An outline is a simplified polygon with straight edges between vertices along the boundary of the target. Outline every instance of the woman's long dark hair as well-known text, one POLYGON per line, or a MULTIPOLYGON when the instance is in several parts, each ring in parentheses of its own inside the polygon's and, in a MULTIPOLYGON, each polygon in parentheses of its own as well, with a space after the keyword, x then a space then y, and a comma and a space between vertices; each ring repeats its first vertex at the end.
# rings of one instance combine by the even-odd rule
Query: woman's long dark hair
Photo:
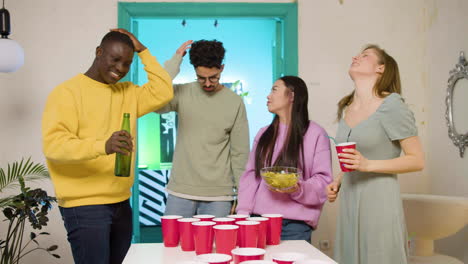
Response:
POLYGON ((273 166, 285 166, 303 168, 303 137, 307 130, 309 125, 308 106, 308 92, 306 84, 301 78, 294 76, 285 76, 280 78, 288 89, 285 93, 290 94, 294 97, 290 121, 285 141, 278 157, 274 162, 272 159, 276 140, 278 135, 279 125, 279 117, 275 115, 272 122, 261 136, 258 142, 255 154, 255 166, 256 176, 260 176, 260 169, 264 167, 273 166))

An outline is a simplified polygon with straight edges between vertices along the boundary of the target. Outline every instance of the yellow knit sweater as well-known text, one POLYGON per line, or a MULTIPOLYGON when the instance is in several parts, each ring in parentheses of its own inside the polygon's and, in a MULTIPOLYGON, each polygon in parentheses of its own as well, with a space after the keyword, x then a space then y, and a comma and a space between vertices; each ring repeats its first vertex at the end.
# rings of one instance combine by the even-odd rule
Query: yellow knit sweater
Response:
POLYGON ((67 207, 86 205, 115 203, 128 199, 134 178, 133 171, 131 177, 116 177, 113 172, 114 168, 115 154, 107 155, 105 151, 105 144, 113 132, 120 130, 123 113, 130 113, 132 135, 136 138, 136 118, 162 107, 173 98, 172 82, 170 77, 147 49, 138 53, 148 77, 148 82, 142 86, 138 86, 130 82, 123 82, 112 85, 105 84, 94 80, 81 73, 56 87, 48 97, 42 121, 43 151, 46 157, 49 170, 60 206, 67 207))

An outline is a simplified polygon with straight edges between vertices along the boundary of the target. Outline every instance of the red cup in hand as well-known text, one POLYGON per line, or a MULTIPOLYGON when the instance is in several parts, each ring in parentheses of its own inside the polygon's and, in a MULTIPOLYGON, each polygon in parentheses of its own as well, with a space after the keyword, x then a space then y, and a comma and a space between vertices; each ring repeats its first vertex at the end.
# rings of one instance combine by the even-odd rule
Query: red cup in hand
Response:
MULTIPOLYGON (((344 142, 346 143, 341 143, 336 145, 336 148, 337 154, 343 153, 347 153, 342 151, 345 149, 356 149, 356 143, 354 142, 344 142)), ((340 167, 341 171, 346 172, 350 172, 355 170, 351 169, 347 168, 343 165, 348 164, 340 161, 340 167)), ((340 157, 337 158, 340 159, 340 157)))

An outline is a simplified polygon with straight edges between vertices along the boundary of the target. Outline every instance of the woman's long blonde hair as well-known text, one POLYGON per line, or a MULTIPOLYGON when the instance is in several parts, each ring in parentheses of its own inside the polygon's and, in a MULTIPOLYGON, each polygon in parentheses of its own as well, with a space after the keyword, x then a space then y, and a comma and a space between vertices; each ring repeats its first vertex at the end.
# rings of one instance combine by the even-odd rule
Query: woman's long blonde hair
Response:
MULTIPOLYGON (((371 49, 375 52, 379 60, 379 65, 384 65, 384 71, 378 79, 373 88, 373 92, 379 97, 382 98, 386 96, 391 93, 396 93, 401 94, 401 85, 399 71, 397 62, 393 58, 377 45, 371 44, 365 47, 363 51, 371 49)), ((338 102, 337 121, 341 119, 345 107, 351 104, 353 100, 354 94, 354 90, 352 93, 344 97, 338 102)))

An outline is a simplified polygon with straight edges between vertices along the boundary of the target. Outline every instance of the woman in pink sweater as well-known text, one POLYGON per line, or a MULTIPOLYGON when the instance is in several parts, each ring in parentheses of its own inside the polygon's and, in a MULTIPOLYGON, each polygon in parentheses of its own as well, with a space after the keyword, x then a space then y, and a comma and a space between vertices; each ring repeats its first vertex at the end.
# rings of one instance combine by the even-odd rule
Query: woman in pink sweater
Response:
POLYGON ((323 205, 327 198, 324 188, 332 181, 332 171, 330 146, 326 131, 316 123, 309 120, 307 107, 308 103, 308 97, 307 86, 301 78, 293 76, 283 76, 275 82, 268 97, 267 106, 269 111, 275 115, 271 124, 263 128, 257 133, 249 159, 239 184, 237 214, 259 215, 267 213, 283 214, 282 240, 306 240, 310 242, 312 230, 316 229, 323 205), (297 184, 287 191, 273 190, 263 181, 260 175, 260 169, 271 166, 280 166, 297 167, 303 172, 297 184))

